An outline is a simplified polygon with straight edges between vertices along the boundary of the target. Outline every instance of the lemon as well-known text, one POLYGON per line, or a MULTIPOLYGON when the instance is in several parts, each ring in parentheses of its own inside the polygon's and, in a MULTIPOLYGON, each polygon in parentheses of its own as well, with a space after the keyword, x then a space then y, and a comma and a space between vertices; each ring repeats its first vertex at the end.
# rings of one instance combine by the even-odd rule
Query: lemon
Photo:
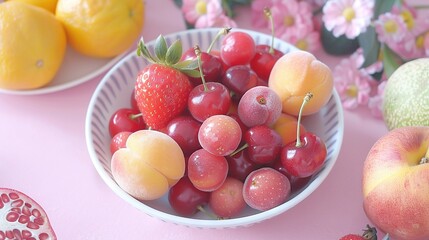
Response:
POLYGON ((16 1, 9 1, 0 4, 0 88, 15 90, 33 89, 41 87, 52 81, 62 63, 65 54, 67 42, 65 32, 61 23, 57 20, 53 14, 43 9, 24 3, 16 1))
POLYGON ((26 3, 43 8, 51 12, 51 13, 55 13, 56 6, 57 2, 57 0, 7 0, 10 1, 17 1, 26 3))
POLYGON ((429 58, 420 58, 408 62, 398 67, 389 78, 386 84, 383 100, 383 115, 385 123, 389 130, 405 126, 429 126, 429 58))
POLYGON ((56 13, 57 18, 62 22, 66 30, 68 41, 73 48, 80 53, 88 56, 104 58, 116 56, 130 48, 140 34, 144 23, 144 4, 142 0, 59 0, 57 4, 56 13))

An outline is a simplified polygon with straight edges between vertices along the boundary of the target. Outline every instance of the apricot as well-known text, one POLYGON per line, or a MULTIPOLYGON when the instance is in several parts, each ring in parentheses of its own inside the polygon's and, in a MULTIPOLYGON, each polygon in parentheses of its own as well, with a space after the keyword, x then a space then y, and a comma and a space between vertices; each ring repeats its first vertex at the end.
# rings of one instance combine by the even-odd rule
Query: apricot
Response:
MULTIPOLYGON (((273 130, 275 131, 281 136, 283 145, 296 141, 297 137, 297 131, 298 121, 296 117, 288 114, 282 113, 279 117, 277 121, 272 125, 273 130)), ((306 130, 303 124, 301 124, 300 129, 300 134, 302 134, 306 132, 306 130)))
POLYGON ((161 197, 185 174, 185 158, 183 152, 178 144, 171 137, 164 133, 153 130, 140 130, 130 134, 126 142, 126 147, 118 150, 112 155, 111 166, 113 178, 122 189, 139 200, 153 200, 161 197))
POLYGON ((313 95, 313 99, 306 106, 303 111, 303 116, 312 114, 318 112, 328 101, 331 97, 334 85, 333 84, 333 78, 331 69, 326 65, 320 61, 311 53, 299 50, 287 53, 277 60, 272 69, 268 82, 268 86, 274 90, 280 97, 282 102, 282 112, 296 116, 298 115, 304 96, 310 91, 313 95))

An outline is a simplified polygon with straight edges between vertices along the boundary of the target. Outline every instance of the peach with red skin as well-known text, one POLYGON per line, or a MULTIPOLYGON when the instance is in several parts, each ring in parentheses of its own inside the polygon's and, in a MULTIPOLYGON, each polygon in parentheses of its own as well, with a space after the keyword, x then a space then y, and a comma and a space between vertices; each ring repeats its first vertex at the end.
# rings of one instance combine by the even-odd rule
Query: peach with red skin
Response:
POLYGON ((429 127, 402 127, 389 132, 375 143, 369 152, 363 166, 363 194, 364 200, 363 204, 365 213, 375 226, 384 232, 388 233, 393 239, 402 240, 429 240, 429 164, 422 161, 423 157, 429 158, 429 127))

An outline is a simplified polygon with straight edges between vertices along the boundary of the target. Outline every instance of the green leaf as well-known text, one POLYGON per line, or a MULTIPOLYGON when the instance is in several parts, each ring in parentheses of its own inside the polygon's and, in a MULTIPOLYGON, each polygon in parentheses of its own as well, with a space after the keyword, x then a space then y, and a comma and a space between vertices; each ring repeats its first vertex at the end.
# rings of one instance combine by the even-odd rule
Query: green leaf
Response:
POLYGON ((183 4, 182 1, 183 0, 174 0, 175 5, 180 8, 181 8, 183 4))
POLYGON ((329 54, 335 55, 338 56, 344 55, 348 55, 354 52, 359 47, 357 39, 349 39, 344 35, 338 36, 340 37, 336 37, 331 33, 333 32, 328 31, 324 25, 323 26, 321 34, 321 39, 322 45, 325 51, 329 54))
POLYGON ((402 4, 400 3, 401 1, 399 0, 376 0, 375 3, 374 10, 374 14, 373 19, 377 19, 381 14, 388 12, 390 12, 392 8, 395 4, 402 4))
POLYGON ((175 68, 181 70, 194 70, 198 68, 198 60, 196 59, 192 60, 188 60, 180 61, 172 66, 175 68))
POLYGON ((180 59, 182 55, 182 44, 180 39, 177 39, 176 41, 172 43, 170 47, 168 48, 166 53, 165 62, 169 65, 173 65, 177 63, 180 59))
POLYGON ((358 41, 360 46, 363 50, 364 62, 362 66, 363 67, 367 67, 371 65, 377 61, 379 56, 380 47, 380 43, 377 38, 376 32, 374 27, 370 26, 369 26, 365 32, 360 34, 358 37, 358 41))
POLYGON ((200 71, 196 70, 188 70, 184 69, 186 70, 182 70, 180 71, 188 76, 195 78, 201 77, 200 71))
POLYGON ((404 63, 404 60, 400 57, 386 45, 384 43, 382 46, 383 62, 384 72, 387 78, 389 78, 396 69, 404 63))
POLYGON ((155 54, 158 59, 162 62, 166 60, 165 59, 168 47, 165 39, 162 35, 158 35, 160 36, 156 39, 155 46, 155 54))

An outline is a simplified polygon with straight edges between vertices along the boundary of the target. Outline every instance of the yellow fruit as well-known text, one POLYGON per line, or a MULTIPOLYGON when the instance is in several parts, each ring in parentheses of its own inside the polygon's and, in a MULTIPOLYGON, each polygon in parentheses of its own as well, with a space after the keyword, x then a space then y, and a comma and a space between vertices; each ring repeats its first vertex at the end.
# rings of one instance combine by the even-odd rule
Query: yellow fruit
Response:
POLYGON ((57 4, 56 16, 64 25, 70 45, 79 52, 86 55, 94 57, 112 57, 120 54, 130 48, 139 36, 143 27, 144 19, 144 2, 141 0, 59 0, 57 4))
POLYGON ((332 73, 329 67, 319 60, 311 53, 304 51, 294 51, 286 54, 277 60, 273 67, 269 77, 268 86, 274 90, 280 97, 282 101, 282 112, 292 115, 297 116, 301 107, 304 98, 307 93, 311 92, 313 96, 312 100, 308 102, 306 106, 303 110, 303 115, 309 115, 317 112, 327 103, 331 96, 334 86, 332 73))
POLYGON ((52 81, 62 63, 67 45, 65 32, 60 22, 56 20, 55 16, 44 9, 20 2, 16 1, 9 1, 0 4, 0 88, 16 90, 34 89, 45 85, 52 81))
POLYGON ((56 6, 57 2, 57 0, 7 0, 10 1, 17 1, 26 3, 43 8, 51 12, 51 13, 55 13, 56 6))
POLYGON ((429 126, 429 58, 421 58, 406 63, 400 66, 389 78, 386 84, 383 100, 383 115, 385 123, 389 130, 404 126, 429 126))

